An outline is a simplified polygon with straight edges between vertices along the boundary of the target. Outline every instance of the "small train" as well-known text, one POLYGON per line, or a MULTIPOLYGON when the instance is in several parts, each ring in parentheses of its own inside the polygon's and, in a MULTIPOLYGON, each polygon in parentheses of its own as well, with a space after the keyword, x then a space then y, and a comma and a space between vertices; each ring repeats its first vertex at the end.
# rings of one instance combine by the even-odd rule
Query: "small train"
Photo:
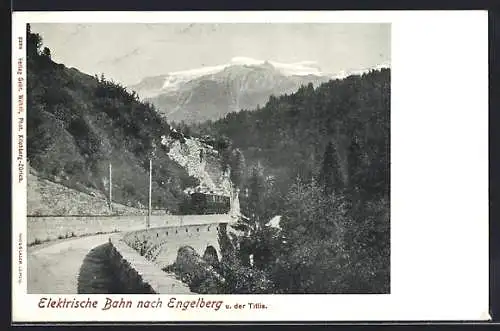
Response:
POLYGON ((195 192, 190 194, 189 198, 185 199, 182 204, 180 208, 181 213, 186 214, 202 215, 217 214, 225 214, 229 213, 230 209, 230 198, 226 196, 219 195, 210 193, 205 193, 195 192))

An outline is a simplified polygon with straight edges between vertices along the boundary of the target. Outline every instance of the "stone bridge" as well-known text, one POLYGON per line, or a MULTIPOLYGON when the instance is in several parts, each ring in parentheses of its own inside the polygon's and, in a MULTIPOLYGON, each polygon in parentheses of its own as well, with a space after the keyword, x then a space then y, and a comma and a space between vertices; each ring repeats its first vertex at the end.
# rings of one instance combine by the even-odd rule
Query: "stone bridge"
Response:
POLYGON ((31 246, 28 250, 28 293, 58 293, 62 294, 93 293, 190 293, 186 285, 177 280, 173 274, 166 273, 161 269, 175 262, 178 249, 183 246, 192 246, 202 257, 208 247, 214 247, 220 260, 220 250, 218 236, 219 228, 236 220, 229 214, 216 215, 156 216, 151 218, 151 228, 146 228, 146 218, 142 216, 117 216, 109 218, 100 218, 96 217, 44 218, 36 217, 28 220, 29 241, 34 242, 34 238, 47 239, 61 239, 40 245, 31 246), (74 235, 66 239, 62 235, 67 234, 68 223, 74 235), (122 284, 119 288, 111 289, 103 283, 110 285, 122 284), (88 236, 78 237, 83 234, 88 236))
POLYGON ((144 255, 149 260, 153 262, 161 268, 164 268, 174 263, 176 259, 178 249, 183 246, 190 246, 195 249, 197 253, 203 256, 206 250, 211 247, 215 249, 218 257, 220 257, 219 236, 220 227, 233 221, 229 215, 211 215, 212 217, 200 218, 199 220, 188 223, 182 223, 130 232, 124 234, 122 240, 128 245, 144 255))

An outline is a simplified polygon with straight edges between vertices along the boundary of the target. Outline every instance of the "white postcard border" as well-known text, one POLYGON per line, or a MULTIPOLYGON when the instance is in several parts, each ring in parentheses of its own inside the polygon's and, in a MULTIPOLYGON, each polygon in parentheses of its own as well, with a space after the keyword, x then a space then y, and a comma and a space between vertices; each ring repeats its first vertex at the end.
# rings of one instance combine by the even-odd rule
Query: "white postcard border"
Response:
POLYGON ((25 294, 27 286, 27 265, 26 261, 27 251, 26 221, 27 207, 27 167, 26 128, 27 123, 26 110, 26 95, 27 91, 26 72, 26 30, 25 25, 22 20, 13 19, 12 24, 12 105, 12 121, 11 125, 12 131, 12 195, 11 199, 12 211, 12 281, 12 318, 18 315, 23 305, 22 301, 16 298, 22 298, 25 294))
MULTIPOLYGON (((391 95, 391 295, 228 295, 224 296, 138 295, 114 295, 108 297, 138 300, 162 298, 163 309, 120 309, 104 311, 100 309, 42 309, 37 306, 41 297, 99 300, 99 307, 103 307, 106 295, 26 295, 26 241, 19 250, 19 234, 26 240, 26 180, 16 184, 18 170, 13 166, 13 242, 12 267, 13 321, 25 322, 82 321, 302 321, 329 320, 341 321, 372 320, 483 320, 488 318, 488 74, 487 11, 455 12, 379 12, 103 12, 18 12, 13 15, 13 77, 22 76, 26 82, 26 63, 22 75, 17 75, 17 60, 21 57, 25 60, 24 50, 17 50, 18 36, 25 36, 25 23, 46 22, 88 23, 93 22, 348 22, 356 23, 385 22, 392 24, 391 95), (201 309, 184 311, 165 308, 172 296, 178 299, 218 298, 233 306, 231 310, 210 311, 201 309), (270 307, 262 310, 234 309, 235 303, 262 302, 270 307), (23 271, 22 283, 18 284, 16 271, 21 266, 23 271), (457 186, 453 178, 464 181, 464 186, 457 186), (466 177, 474 172, 474 180, 466 177), (462 138, 467 127, 467 139, 462 138), (456 82, 461 75, 464 81, 456 82)), ((17 130, 17 101, 20 94, 13 78, 13 135, 17 130)), ((18 141, 14 135, 12 163, 16 166, 18 141)), ((26 166, 26 147, 22 159, 26 166)), ((25 105, 26 85, 22 99, 25 105)))

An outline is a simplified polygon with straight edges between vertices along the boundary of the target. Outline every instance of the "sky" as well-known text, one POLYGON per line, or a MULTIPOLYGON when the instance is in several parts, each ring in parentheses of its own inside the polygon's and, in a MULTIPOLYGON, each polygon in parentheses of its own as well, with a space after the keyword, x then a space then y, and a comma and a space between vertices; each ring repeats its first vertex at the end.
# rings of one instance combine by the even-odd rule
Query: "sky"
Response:
POLYGON ((178 23, 174 24, 116 23, 71 24, 67 23, 35 23, 31 25, 32 31, 42 35, 44 46, 50 48, 53 60, 91 75, 104 73, 106 77, 127 85, 137 84, 142 78, 207 66, 213 66, 228 63, 233 57, 243 57, 287 63, 306 61, 315 61, 323 72, 334 74, 338 72, 368 68, 390 62, 390 24, 332 23, 315 24, 309 23, 282 23, 224 24, 178 23))

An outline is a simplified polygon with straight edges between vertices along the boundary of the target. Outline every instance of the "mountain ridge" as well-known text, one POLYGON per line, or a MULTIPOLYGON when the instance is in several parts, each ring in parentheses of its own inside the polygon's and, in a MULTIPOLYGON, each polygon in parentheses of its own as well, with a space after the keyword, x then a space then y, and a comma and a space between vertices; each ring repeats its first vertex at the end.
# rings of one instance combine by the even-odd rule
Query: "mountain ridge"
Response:
POLYGON ((248 170, 259 165, 265 169, 265 174, 276 179, 276 193, 272 196, 284 196, 298 175, 304 180, 309 180, 318 175, 318 161, 322 159, 328 142, 333 144, 337 161, 338 185, 345 186, 352 185, 361 187, 371 194, 381 196, 389 193, 390 163, 390 69, 374 70, 361 75, 351 75, 343 79, 332 80, 315 88, 311 86, 302 87, 294 93, 271 98, 262 108, 230 113, 222 119, 189 126, 191 135, 219 137, 227 137, 235 147, 243 152, 248 170))
MULTIPOLYGON (((367 72, 373 68, 344 71, 335 74, 324 73, 314 61, 303 61, 289 64, 265 60, 257 60, 245 57, 237 57, 225 64, 180 71, 145 78, 137 84, 127 87, 139 95, 142 99, 155 105, 160 115, 170 121, 176 122, 197 123, 209 120, 217 120, 232 112, 237 112, 243 109, 253 109, 263 106, 271 95, 280 95, 292 93, 301 87, 311 83, 315 87, 332 79, 347 77, 350 73, 359 74, 367 72)), ((386 63, 374 67, 379 69, 390 65, 386 63)))

